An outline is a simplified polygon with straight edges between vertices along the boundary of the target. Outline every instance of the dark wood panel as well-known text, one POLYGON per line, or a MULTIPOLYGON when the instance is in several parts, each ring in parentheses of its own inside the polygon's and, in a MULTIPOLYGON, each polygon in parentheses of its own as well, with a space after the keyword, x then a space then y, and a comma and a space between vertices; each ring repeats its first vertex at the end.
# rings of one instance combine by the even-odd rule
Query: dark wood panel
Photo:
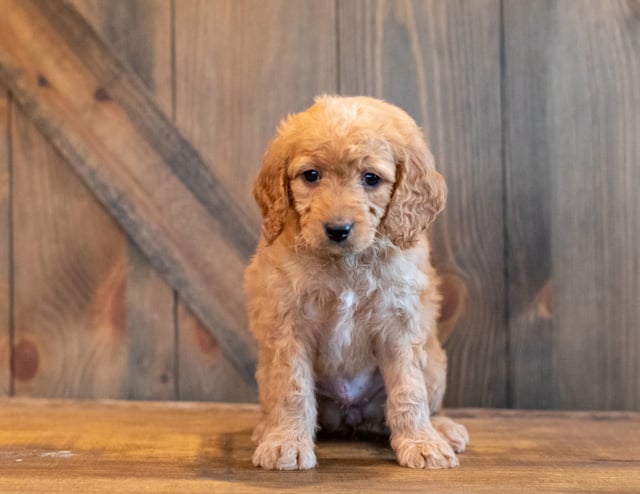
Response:
POLYGON ((9 95, 6 89, 0 85, 0 396, 9 394, 11 377, 10 372, 11 329, 10 324, 10 294, 11 290, 10 269, 11 260, 10 253, 10 169, 9 156, 9 95))
POLYGON ((534 2, 522 3, 506 2, 504 7, 505 43, 504 75, 505 159, 507 194, 506 211, 508 238, 507 253, 510 348, 511 360, 510 365, 512 405, 524 408, 546 408, 554 405, 552 385, 552 342, 554 327, 551 316, 553 291, 551 253, 551 213, 552 173, 549 158, 548 130, 543 123, 547 121, 548 106, 546 102, 547 84, 550 68, 546 61, 549 48, 547 41, 553 20, 552 3, 547 1, 536 6, 534 2))
POLYGON ((471 433, 471 443, 460 459, 460 468, 431 471, 398 467, 386 438, 367 440, 319 440, 316 450, 320 467, 306 472, 264 472, 250 464, 255 445, 250 439, 252 429, 260 417, 256 405, 116 402, 98 402, 2 400, 0 404, 0 454, 4 461, 0 474, 0 490, 7 492, 50 492, 52 488, 64 492, 136 493, 146 490, 156 493, 262 493, 267 492, 324 493, 390 493, 458 492, 471 493, 504 492, 543 492, 568 493, 583 492, 634 493, 640 491, 640 414, 627 412, 605 413, 508 411, 467 409, 451 411, 451 415, 466 425, 471 433))
MULTIPOLYGON (((175 399, 177 395, 177 367, 176 328, 174 313, 174 292, 163 280, 134 242, 130 242, 128 250, 127 295, 126 303, 129 363, 128 396, 135 399, 175 399)), ((132 69, 150 90, 156 103, 168 117, 172 116, 173 92, 171 30, 171 5, 170 1, 141 0, 118 2, 107 0, 73 0, 73 4, 109 45, 111 50, 132 69)))
POLYGON ((640 291, 640 202, 637 192, 640 188, 640 13, 638 1, 505 2, 505 46, 507 114, 506 155, 508 185, 509 291, 514 405, 568 408, 640 408, 640 306, 637 295, 640 291))
POLYGON ((127 350, 125 319, 126 275, 126 239, 108 213, 97 202, 91 193, 19 109, 12 112, 13 223, 14 227, 14 343, 13 354, 14 386, 16 395, 79 397, 125 397, 127 350))
POLYGON ((504 290, 500 88, 500 3, 494 0, 468 1, 352 1, 340 3, 340 91, 347 94, 368 94, 385 99, 406 109, 423 127, 436 158, 437 166, 444 174, 450 190, 447 208, 435 225, 433 233, 435 264, 442 275, 445 298, 441 331, 449 357, 449 376, 446 402, 450 405, 503 406, 507 405, 507 365, 504 290))
MULTIPOLYGON (((232 0, 212 2, 204 0, 182 0, 176 10, 176 122, 179 127, 204 156, 218 178, 233 195, 232 200, 251 213, 253 229, 257 238, 260 220, 250 192, 266 145, 275 132, 276 125, 287 113, 299 111, 311 104, 316 94, 336 91, 335 15, 333 2, 232 0)), ((207 337, 189 311, 182 306, 179 311, 180 339, 180 396, 184 399, 225 399, 236 401, 256 398, 238 380, 226 363, 220 360, 221 355, 214 341, 207 337)), ((241 293, 241 278, 225 286, 230 293, 241 293)), ((202 244, 202 249, 212 249, 209 245, 202 244)))
POLYGON ((252 383, 255 352, 246 328, 244 304, 239 290, 230 290, 241 278, 250 243, 254 243, 255 233, 248 229, 248 220, 213 173, 209 171, 196 151, 176 130, 153 102, 145 88, 115 59, 75 10, 62 3, 2 0, 0 5, 7 14, 0 18, 0 78, 10 86, 18 102, 142 249, 156 267, 181 294, 216 337, 222 349, 247 381, 252 383))

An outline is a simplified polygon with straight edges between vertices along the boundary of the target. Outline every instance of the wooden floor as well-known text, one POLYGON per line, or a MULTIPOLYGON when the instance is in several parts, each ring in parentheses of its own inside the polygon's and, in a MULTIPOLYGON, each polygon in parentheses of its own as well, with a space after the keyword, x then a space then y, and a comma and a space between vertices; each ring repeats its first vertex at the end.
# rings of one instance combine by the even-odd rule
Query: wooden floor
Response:
POLYGON ((285 492, 435 492, 453 490, 461 492, 576 491, 609 492, 640 492, 640 413, 578 413, 505 411, 468 409, 451 411, 450 415, 456 417, 468 427, 471 434, 471 446, 460 458, 461 468, 444 471, 418 471, 399 467, 385 441, 320 440, 317 449, 319 468, 306 472, 267 472, 254 468, 250 463, 253 447, 249 436, 257 418, 257 408, 252 405, 222 405, 186 403, 85 402, 0 399, 0 492, 159 492, 214 493, 272 491, 285 492))

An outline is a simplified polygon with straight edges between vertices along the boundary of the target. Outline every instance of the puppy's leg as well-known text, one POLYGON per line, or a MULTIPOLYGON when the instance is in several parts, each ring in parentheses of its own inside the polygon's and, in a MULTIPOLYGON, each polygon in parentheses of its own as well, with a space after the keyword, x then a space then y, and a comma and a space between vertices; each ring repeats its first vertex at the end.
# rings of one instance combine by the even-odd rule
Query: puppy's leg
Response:
POLYGON ((414 344, 408 336, 392 341, 388 341, 378 349, 379 361, 387 392, 387 422, 391 430, 391 446, 395 450, 397 459, 400 465, 415 468, 450 468, 458 465, 457 457, 448 442, 439 434, 430 421, 429 399, 425 376, 425 348, 414 344))
MULTIPOLYGON (((425 370, 425 379, 429 400, 430 412, 433 414, 438 412, 441 408, 446 386, 447 357, 439 342, 435 336, 429 339, 426 346, 427 354, 427 364, 425 370)), ((447 417, 441 416, 434 416, 430 419, 435 428, 457 453, 463 452, 469 440, 469 435, 466 428, 447 417)))
POLYGON ((429 401, 429 407, 431 414, 437 413, 441 409, 446 387, 447 357, 439 342, 435 336, 430 336, 427 341, 425 348, 427 355, 427 360, 424 373, 427 389, 429 401))
POLYGON ((316 422, 316 408, 313 373, 308 353, 301 343, 292 338, 284 338, 272 343, 272 348, 260 348, 257 373, 263 417, 254 434, 259 443, 253 457, 253 465, 268 469, 291 470, 312 468, 317 465, 314 450, 314 438, 316 422))

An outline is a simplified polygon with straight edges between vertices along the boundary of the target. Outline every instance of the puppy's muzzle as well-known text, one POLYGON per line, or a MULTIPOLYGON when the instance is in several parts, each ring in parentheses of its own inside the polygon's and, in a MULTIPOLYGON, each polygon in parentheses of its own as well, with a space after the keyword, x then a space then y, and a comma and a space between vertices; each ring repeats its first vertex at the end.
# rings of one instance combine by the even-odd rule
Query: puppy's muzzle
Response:
POLYGON ((351 232, 352 224, 344 223, 340 224, 334 223, 325 223, 325 231, 328 238, 332 241, 338 243, 345 241, 349 236, 351 232))

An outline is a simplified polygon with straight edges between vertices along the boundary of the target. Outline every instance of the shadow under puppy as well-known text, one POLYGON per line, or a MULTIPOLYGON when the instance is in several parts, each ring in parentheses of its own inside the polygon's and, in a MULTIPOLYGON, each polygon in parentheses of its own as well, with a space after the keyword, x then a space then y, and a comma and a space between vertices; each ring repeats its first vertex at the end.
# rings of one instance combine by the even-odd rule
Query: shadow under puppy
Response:
POLYGON ((435 335, 440 302, 436 273, 431 264, 426 229, 445 206, 447 190, 442 176, 435 170, 433 157, 417 124, 403 110, 374 98, 322 96, 308 110, 285 118, 267 150, 253 191, 263 216, 263 229, 256 254, 244 274, 250 326, 258 344, 257 377, 262 418, 253 435, 258 444, 253 459, 254 465, 269 469, 307 469, 316 466, 314 443, 316 427, 331 431, 390 427, 391 444, 401 465, 418 468, 445 468, 459 465, 455 452, 463 451, 468 441, 467 429, 445 417, 430 417, 441 408, 446 379, 446 356, 435 335))

